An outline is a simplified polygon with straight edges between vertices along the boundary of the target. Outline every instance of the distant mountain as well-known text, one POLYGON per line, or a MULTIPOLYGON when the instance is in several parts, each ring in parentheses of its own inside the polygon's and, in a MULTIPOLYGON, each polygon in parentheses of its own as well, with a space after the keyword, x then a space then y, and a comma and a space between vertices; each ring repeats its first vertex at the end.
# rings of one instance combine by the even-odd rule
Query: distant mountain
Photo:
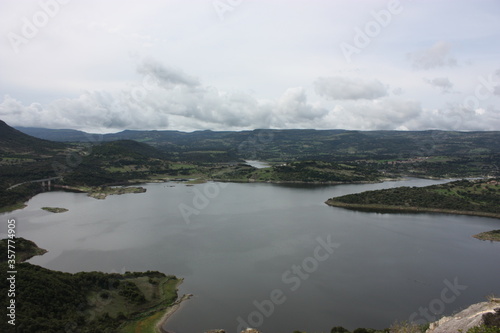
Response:
MULTIPOLYGON (((106 134, 100 137, 103 141, 132 140, 149 144, 163 151, 173 160, 200 161, 226 161, 242 159, 256 159, 272 161, 306 160, 308 159, 334 161, 406 158, 430 156, 481 156, 495 154, 500 154, 500 132, 465 132, 432 130, 426 131, 370 131, 291 129, 283 130, 265 129, 243 131, 196 131, 191 133, 175 131, 142 131, 126 130, 118 133, 106 134)), ((89 141, 89 135, 83 132, 70 130, 56 130, 25 128, 18 128, 21 130, 41 138, 63 141, 89 141)))
POLYGON ((125 183, 132 179, 145 179, 157 173, 165 174, 170 171, 170 162, 165 159, 165 154, 150 145, 131 140, 120 140, 109 142, 102 142, 86 148, 87 154, 83 154, 80 162, 69 174, 65 176, 65 181, 71 184, 96 186, 104 184, 117 183, 125 183))
POLYGON ((89 139, 89 134, 85 132, 76 130, 68 129, 48 129, 44 128, 24 127, 19 127, 14 127, 14 128, 24 133, 34 137, 46 140, 54 141, 67 142, 83 142, 89 139))
POLYGON ((65 145, 61 143, 44 140, 28 135, 6 124, 4 121, 0 120, 0 156, 14 153, 17 154, 21 153, 25 154, 29 153, 42 154, 52 151, 65 148, 65 145))
POLYGON ((163 157, 163 153, 157 149, 147 144, 131 140, 117 140, 119 141, 104 142, 93 147, 92 152, 93 158, 105 160, 124 158, 137 159, 159 158, 163 157))

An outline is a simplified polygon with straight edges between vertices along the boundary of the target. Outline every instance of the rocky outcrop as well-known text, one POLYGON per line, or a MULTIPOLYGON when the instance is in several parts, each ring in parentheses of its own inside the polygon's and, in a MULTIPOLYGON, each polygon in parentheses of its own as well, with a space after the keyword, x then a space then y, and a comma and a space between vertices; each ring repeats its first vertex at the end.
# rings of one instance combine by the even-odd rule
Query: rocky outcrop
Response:
POLYGON ((470 328, 484 324, 485 324, 484 317, 489 318, 492 316, 500 315, 500 303, 497 298, 489 302, 484 302, 471 305, 466 309, 452 316, 444 317, 438 321, 431 323, 429 328, 425 333, 437 333, 462 332, 467 332, 470 328))

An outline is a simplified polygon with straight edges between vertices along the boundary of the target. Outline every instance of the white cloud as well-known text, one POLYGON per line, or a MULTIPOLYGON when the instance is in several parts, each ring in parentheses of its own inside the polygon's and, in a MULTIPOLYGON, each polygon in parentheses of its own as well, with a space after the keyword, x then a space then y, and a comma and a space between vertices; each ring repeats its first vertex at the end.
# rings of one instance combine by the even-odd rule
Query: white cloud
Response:
POLYGON ((138 72, 143 75, 150 75, 157 79, 160 84, 168 87, 172 85, 177 85, 181 84, 187 86, 195 87, 199 85, 199 81, 195 78, 187 75, 180 70, 176 69, 168 68, 164 66, 158 62, 152 59, 147 59, 140 64, 138 68, 138 72))
MULTIPOLYGON (((386 89, 380 81, 338 77, 317 79, 314 84, 315 92, 336 100, 323 102, 309 101, 307 90, 303 87, 288 88, 276 100, 261 100, 246 92, 225 92, 214 87, 202 85, 199 80, 180 70, 174 70, 152 60, 146 60, 137 65, 137 71, 143 75, 142 81, 118 92, 98 91, 88 91, 74 98, 60 98, 46 104, 34 103, 27 105, 16 99, 6 95, 0 105, 0 118, 11 125, 56 128, 72 128, 102 132, 124 129, 165 129, 194 130, 198 129, 233 130, 260 128, 338 128, 367 130, 374 129, 406 129, 415 130, 425 128, 458 129, 500 129, 498 110, 492 107, 474 111, 451 105, 440 109, 423 109, 418 101, 392 96, 386 96, 386 89)), ((436 78, 427 82, 442 89, 451 89, 452 85, 448 78, 436 78)))
MULTIPOLYGON (((457 128, 454 117, 441 116, 445 110, 459 109, 442 105, 461 105, 471 96, 478 101, 469 115, 465 116, 478 128, 492 129, 500 102, 498 86, 489 90, 492 83, 476 92, 480 77, 495 81, 487 75, 497 69, 500 46, 493 31, 500 30, 500 20, 494 15, 497 5, 488 1, 480 6, 465 0, 456 0, 453 7, 441 2, 410 2, 402 4, 404 10, 384 31, 370 39, 370 45, 349 65, 338 49, 339 43, 351 37, 353 29, 366 23, 366 18, 388 6, 385 0, 335 1, 247 1, 236 7, 221 21, 209 0, 149 0, 148 5, 128 0, 84 1, 72 1, 60 8, 59 12, 14 54, 8 38, 0 39, 2 72, 0 79, 0 119, 16 125, 94 129, 106 131, 127 129, 202 129, 301 128, 396 129, 457 128), (454 93, 439 97, 428 85, 454 93), (422 74, 412 69, 427 69, 428 82, 422 81, 422 74), (470 66, 457 66, 458 59, 471 59, 470 66), (404 57, 407 53, 414 67, 410 69, 404 57)), ((24 18, 29 19, 42 9, 38 0, 1 0, 0 5, 0 35, 5 37, 11 32, 22 35, 24 18)))
POLYGON ((387 94, 387 89, 379 80, 369 80, 357 78, 343 77, 322 77, 317 79, 314 85, 316 93, 321 96, 331 99, 335 99, 339 100, 346 99, 350 99, 354 100, 361 99, 374 99, 388 95, 387 94))
POLYGON ((457 65, 457 59, 450 55, 452 46, 450 43, 442 41, 437 42, 429 48, 414 52, 408 54, 408 58, 412 61, 413 67, 417 69, 424 69, 426 70, 434 68, 443 67, 452 67, 457 65))
POLYGON ((422 110, 418 102, 392 98, 383 98, 383 99, 371 101, 366 100, 356 101, 351 101, 337 105, 333 111, 329 118, 329 122, 337 122, 339 125, 335 128, 344 128, 351 129, 353 124, 358 124, 356 129, 367 130, 373 129, 376 130, 384 130, 395 129, 420 116, 422 110))
POLYGON ((424 78, 424 81, 429 84, 440 89, 442 93, 450 93, 452 92, 453 84, 448 78, 444 77, 437 77, 439 78, 430 79, 424 78))

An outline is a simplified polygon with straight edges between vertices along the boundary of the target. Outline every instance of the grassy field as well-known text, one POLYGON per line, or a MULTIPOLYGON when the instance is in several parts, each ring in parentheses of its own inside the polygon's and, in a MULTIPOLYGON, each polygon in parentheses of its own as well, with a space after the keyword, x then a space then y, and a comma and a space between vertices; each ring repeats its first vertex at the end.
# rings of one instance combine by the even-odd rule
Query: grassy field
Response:
POLYGON ((481 240, 496 241, 500 241, 500 230, 492 230, 494 231, 485 232, 472 236, 474 237, 481 240))
POLYGON ((157 324, 164 314, 168 306, 172 304, 177 298, 177 287, 182 280, 172 279, 162 281, 157 285, 159 289, 153 290, 150 284, 139 283, 138 286, 146 294, 153 298, 157 292, 160 294, 158 298, 158 304, 144 312, 137 315, 135 319, 130 321, 125 325, 121 326, 120 333, 154 333, 157 324))
POLYGON ((66 212, 69 210, 65 208, 53 207, 42 207, 41 209, 49 212, 56 213, 61 213, 66 212))
POLYGON ((2 213, 11 212, 16 210, 25 208, 27 205, 23 203, 19 202, 20 203, 12 204, 14 205, 4 206, 0 207, 0 213, 2 213))

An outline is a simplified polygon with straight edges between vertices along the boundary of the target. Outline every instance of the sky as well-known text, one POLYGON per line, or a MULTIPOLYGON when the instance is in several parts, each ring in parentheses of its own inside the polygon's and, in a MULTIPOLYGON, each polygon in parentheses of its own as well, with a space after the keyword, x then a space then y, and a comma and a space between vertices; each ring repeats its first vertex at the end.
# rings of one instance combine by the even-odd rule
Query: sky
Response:
POLYGON ((197 130, 237 130, 271 128, 280 129, 295 128, 373 130, 500 130, 500 0, 225 0, 37 0, 0 0, 0 119, 12 126, 65 128, 104 133, 131 129, 192 131, 197 130))

